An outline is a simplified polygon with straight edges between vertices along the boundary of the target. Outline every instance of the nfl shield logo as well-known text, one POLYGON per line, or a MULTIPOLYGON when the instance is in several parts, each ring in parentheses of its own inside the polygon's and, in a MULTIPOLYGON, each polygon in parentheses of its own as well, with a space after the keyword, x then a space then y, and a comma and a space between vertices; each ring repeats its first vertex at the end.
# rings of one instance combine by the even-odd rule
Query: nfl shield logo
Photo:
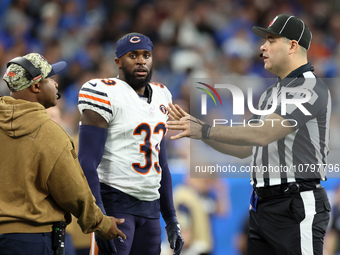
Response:
POLYGON ((150 107, 150 113, 152 117, 155 113, 155 109, 152 107, 150 107))

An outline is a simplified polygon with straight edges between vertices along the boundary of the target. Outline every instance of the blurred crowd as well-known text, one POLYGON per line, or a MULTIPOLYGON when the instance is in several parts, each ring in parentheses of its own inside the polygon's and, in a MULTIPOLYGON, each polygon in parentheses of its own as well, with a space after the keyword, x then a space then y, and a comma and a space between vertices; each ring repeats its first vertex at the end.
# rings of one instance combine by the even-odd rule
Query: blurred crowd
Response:
MULTIPOLYGON (((309 51, 309 59, 312 63, 318 76, 327 79, 333 96, 333 115, 332 124, 336 131, 340 124, 340 86, 336 86, 340 70, 340 1, 334 0, 196 0, 0 0, 0 73, 2 78, 8 61, 14 57, 24 55, 30 52, 37 52, 43 55, 51 64, 62 59, 68 63, 66 71, 58 76, 59 89, 62 95, 58 106, 61 114, 60 122, 70 135, 77 136, 79 116, 77 105, 78 92, 83 83, 93 78, 103 78, 116 77, 118 73, 114 63, 115 53, 115 42, 122 36, 130 32, 138 32, 150 37, 154 44, 153 59, 153 77, 151 81, 164 83, 172 93, 174 102, 179 104, 189 112, 190 84, 192 78, 224 78, 228 77, 269 78, 274 77, 263 68, 263 60, 259 57, 261 40, 254 35, 251 28, 255 25, 266 27, 275 16, 281 13, 290 13, 304 20, 313 33, 312 45, 309 51)), ((188 140, 167 143, 169 160, 188 158, 188 140)), ((333 132, 332 146, 336 149, 340 149, 340 134, 333 132)), ((1 78, 0 83, 0 95, 9 95, 9 90, 1 78)), ((187 165, 181 165, 182 170, 187 165)))
MULTIPOLYGON (((153 81, 161 82, 168 86, 174 98, 184 105, 189 103, 188 89, 190 78, 235 77, 267 77, 271 74, 263 70, 263 63, 259 56, 261 42, 253 33, 251 29, 253 25, 267 26, 278 13, 291 13, 303 19, 308 25, 313 33, 312 47, 309 52, 310 60, 316 68, 316 72, 320 77, 334 78, 339 76, 340 2, 334 0, 318 1, 298 0, 280 0, 274 1, 262 0, 126 0, 0 0, 0 73, 4 72, 7 61, 16 56, 23 55, 29 52, 40 52, 51 62, 62 60, 68 61, 68 68, 59 78, 59 89, 63 95, 61 110, 67 122, 66 128, 71 134, 76 132, 78 113, 76 107, 79 88, 86 81, 92 78, 101 78, 114 77, 118 74, 114 64, 115 50, 115 41, 128 32, 138 32, 149 36, 154 43, 153 59, 154 63, 153 81)), ((7 94, 8 90, 1 79, 0 86, 0 94, 7 94)))

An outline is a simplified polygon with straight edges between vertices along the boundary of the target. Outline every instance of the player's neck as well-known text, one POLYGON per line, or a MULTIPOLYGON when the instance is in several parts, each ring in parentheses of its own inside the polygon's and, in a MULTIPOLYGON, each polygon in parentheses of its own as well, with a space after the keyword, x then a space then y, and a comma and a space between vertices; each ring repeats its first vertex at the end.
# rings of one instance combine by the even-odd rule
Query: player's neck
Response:
POLYGON ((141 87, 143 88, 135 89, 136 93, 143 96, 145 92, 145 87, 141 87))

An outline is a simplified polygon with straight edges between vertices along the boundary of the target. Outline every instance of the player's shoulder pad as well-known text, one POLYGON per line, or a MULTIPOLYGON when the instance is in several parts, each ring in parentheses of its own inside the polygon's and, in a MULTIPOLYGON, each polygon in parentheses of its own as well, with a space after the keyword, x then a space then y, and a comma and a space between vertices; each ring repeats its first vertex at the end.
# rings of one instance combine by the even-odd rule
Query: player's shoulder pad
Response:
POLYGON ((85 91, 89 92, 98 93, 107 93, 108 91, 118 87, 115 85, 120 84, 120 80, 115 78, 94 78, 96 79, 92 79, 83 84, 80 90, 81 92, 85 92, 85 91))
POLYGON ((118 82, 119 84, 119 79, 113 78, 96 78, 88 81, 82 85, 90 88, 92 87, 94 89, 98 87, 107 86, 115 86, 118 82))
POLYGON ((150 82, 150 85, 154 85, 155 86, 163 89, 167 87, 163 84, 158 82, 150 82))
POLYGON ((150 85, 153 90, 158 90, 159 92, 160 93, 166 95, 166 96, 171 102, 172 98, 171 100, 172 96, 171 93, 167 87, 163 84, 158 82, 151 82, 149 83, 150 85))
POLYGON ((156 90, 154 89, 159 90, 166 94, 171 94, 168 88, 164 84, 157 82, 151 82, 149 83, 152 89, 154 90, 156 90))

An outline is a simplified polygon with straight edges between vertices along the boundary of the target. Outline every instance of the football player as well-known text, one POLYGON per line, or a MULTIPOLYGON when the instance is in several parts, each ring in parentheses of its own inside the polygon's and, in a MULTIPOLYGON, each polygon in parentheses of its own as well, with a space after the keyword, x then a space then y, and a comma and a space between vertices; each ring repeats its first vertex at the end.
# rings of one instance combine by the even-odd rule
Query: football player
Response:
POLYGON ((173 203, 172 190, 172 181, 166 158, 165 141, 167 115, 166 106, 173 100, 169 90, 161 83, 150 83, 152 75, 152 54, 153 44, 147 36, 137 33, 130 33, 121 38, 116 45, 116 55, 115 62, 119 70, 119 76, 115 78, 93 79, 85 83, 80 90, 79 95, 78 107, 81 113, 81 124, 79 130, 79 160, 97 203, 105 214, 118 218, 124 218, 125 222, 118 226, 120 230, 126 234, 127 240, 118 239, 113 242, 96 239, 100 254, 110 254, 114 252, 120 255, 136 254, 141 255, 160 254, 161 240, 160 211, 166 224, 166 229, 170 246, 174 250, 174 254, 180 254, 183 242, 173 203))

